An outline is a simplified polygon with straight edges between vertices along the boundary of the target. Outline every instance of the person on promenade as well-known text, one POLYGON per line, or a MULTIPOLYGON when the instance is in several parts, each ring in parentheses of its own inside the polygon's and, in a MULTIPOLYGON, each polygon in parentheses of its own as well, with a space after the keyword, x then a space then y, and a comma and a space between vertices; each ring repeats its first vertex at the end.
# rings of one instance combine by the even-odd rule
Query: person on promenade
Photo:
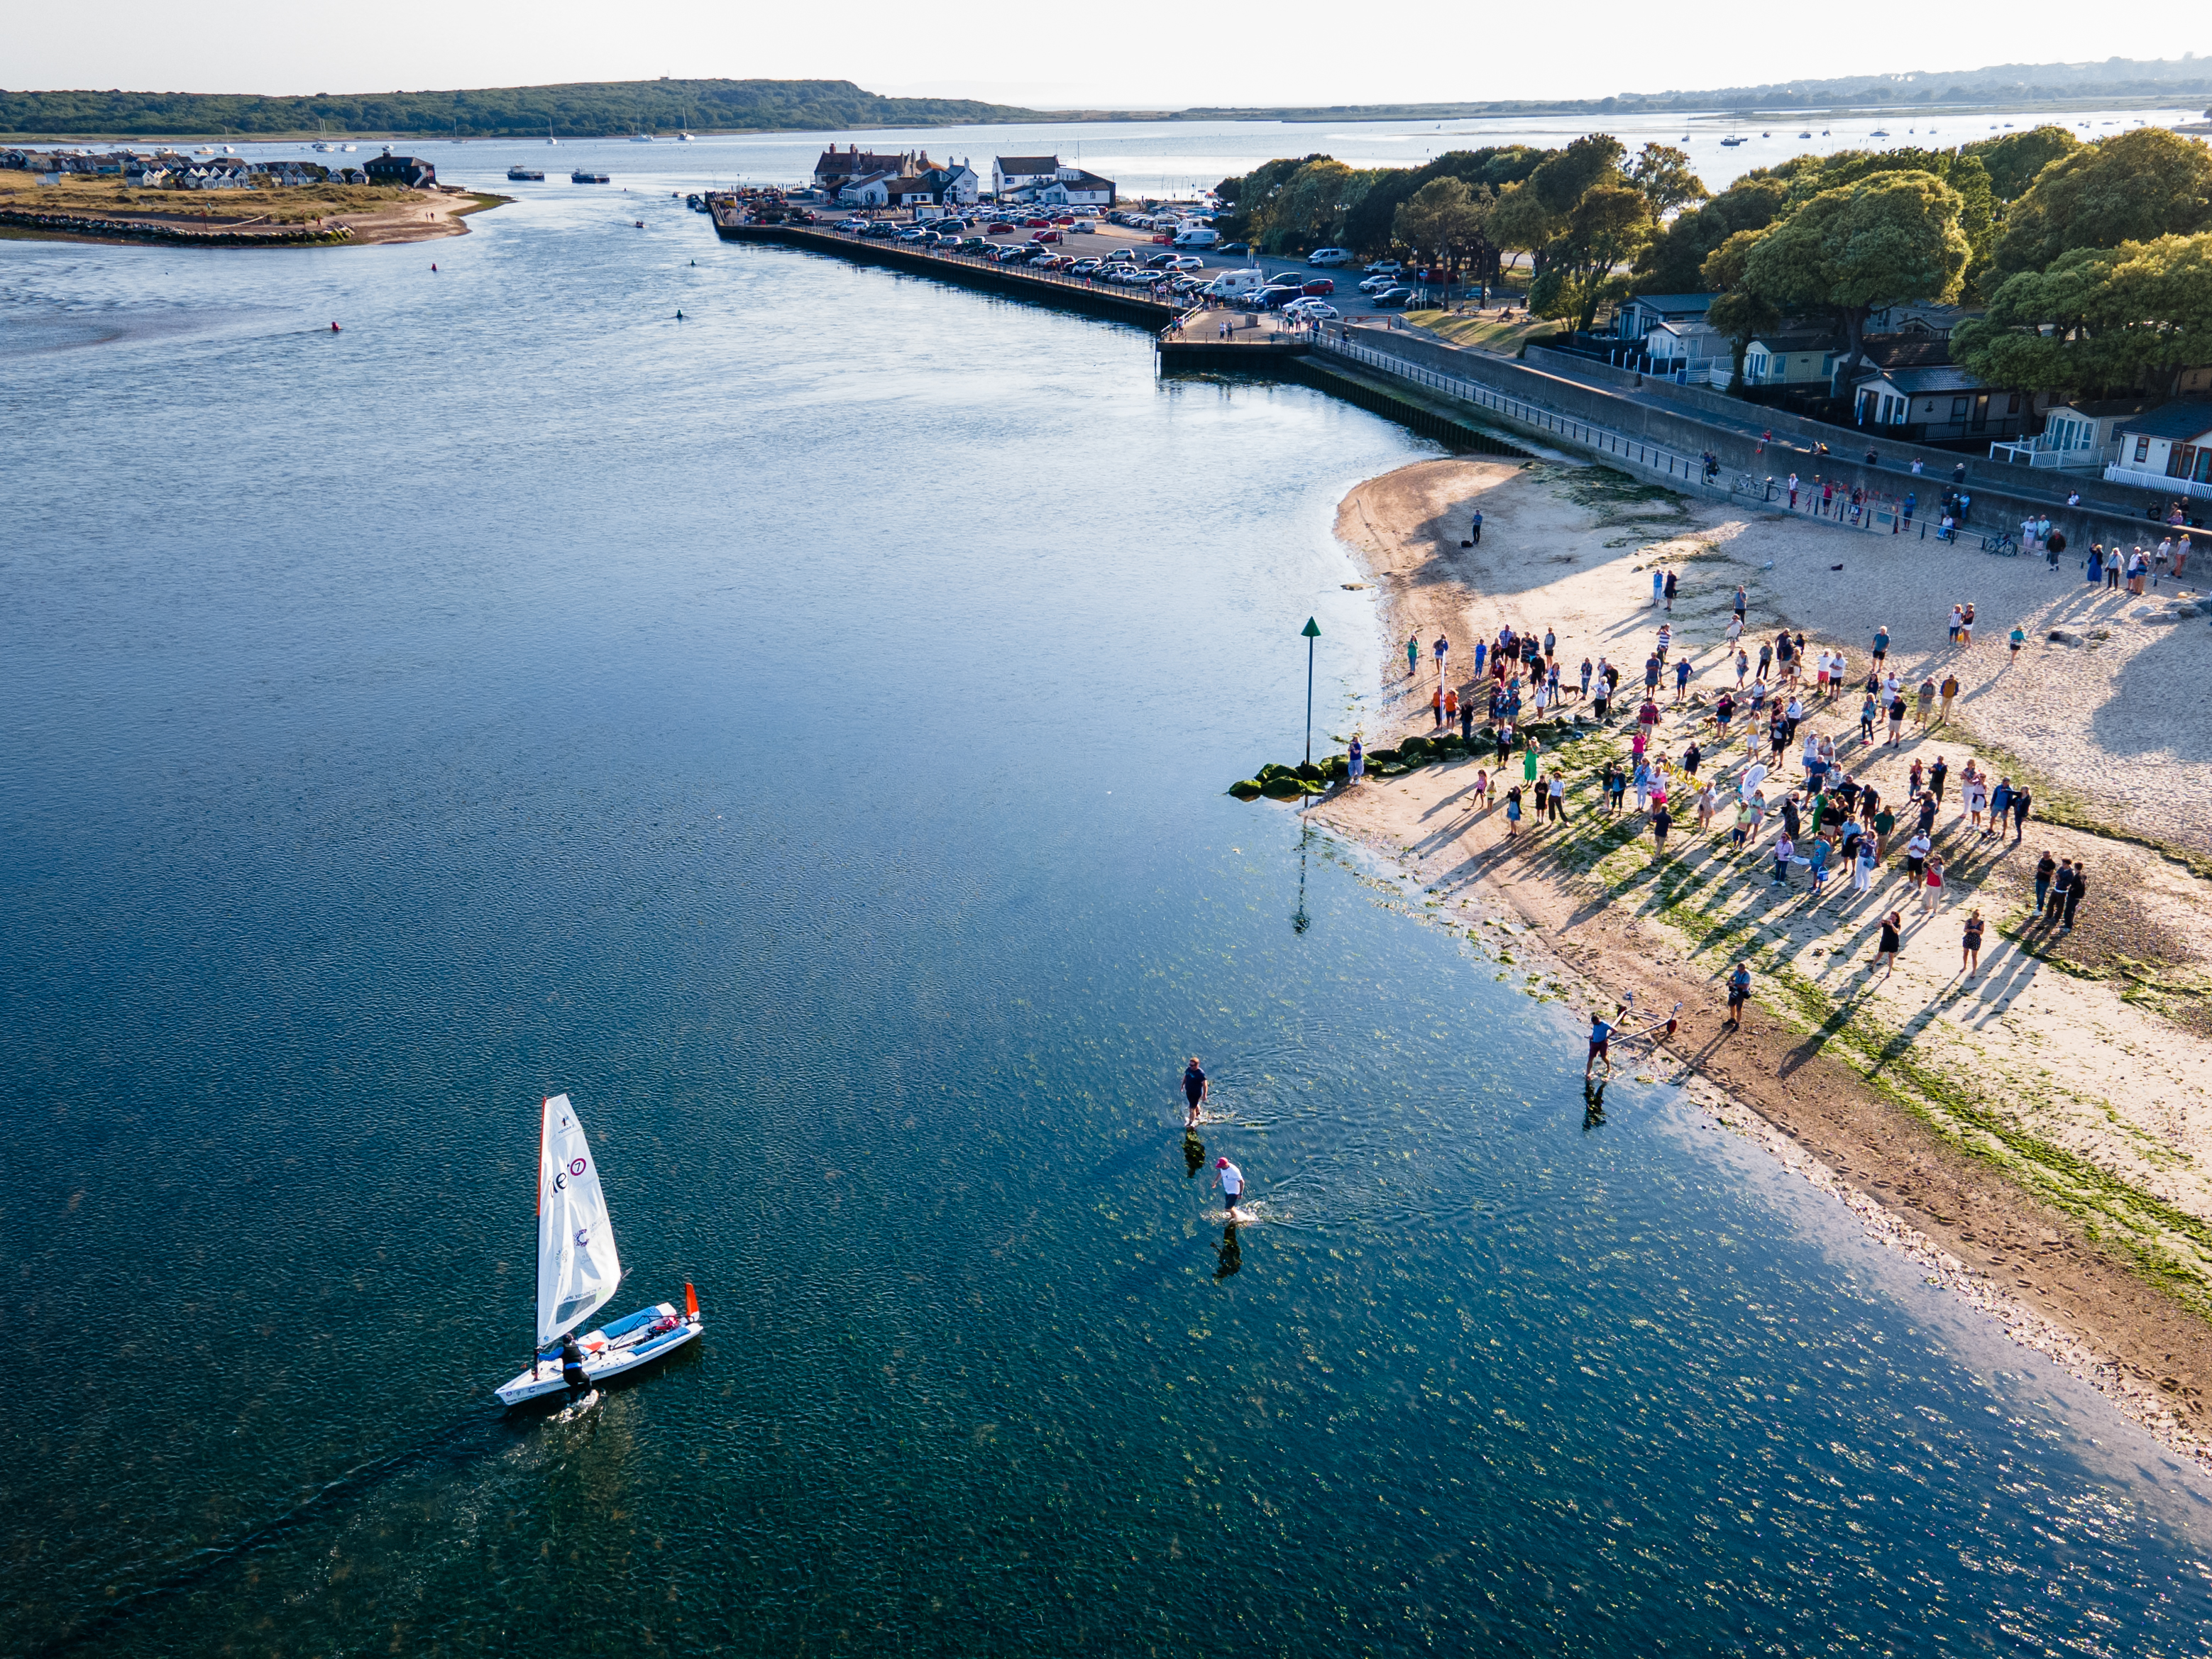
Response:
POLYGON ((1901 944, 1902 920, 1900 912, 1892 910, 1882 920, 1875 960, 1868 970, 1870 976, 1877 969, 1886 979, 1893 971, 1901 944))
POLYGON ((2076 863, 2074 872, 2074 878, 2066 894, 2061 930, 2070 933, 2075 924, 2075 913, 2087 890, 2086 863, 2076 863))

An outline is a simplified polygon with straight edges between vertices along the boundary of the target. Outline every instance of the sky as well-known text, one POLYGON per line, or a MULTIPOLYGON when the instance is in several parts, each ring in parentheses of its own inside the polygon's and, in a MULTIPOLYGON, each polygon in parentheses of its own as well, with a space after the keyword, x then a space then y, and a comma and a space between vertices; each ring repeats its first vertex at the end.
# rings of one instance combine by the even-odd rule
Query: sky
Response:
POLYGON ((301 6, 290 0, 230 0, 213 28, 184 25, 168 0, 108 0, 92 28, 72 7, 32 7, 15 15, 0 71, 9 87, 285 94, 379 92, 676 76, 848 79, 879 94, 971 97, 1042 108, 1365 103, 1596 96, 1866 73, 1968 68, 1991 62, 2150 58, 2212 51, 2212 28, 2199 9, 2157 1, 2090 12, 2045 0, 2021 0, 1993 33, 1987 9, 1868 0, 1850 7, 1848 23, 1792 43, 1788 31, 1666 21, 1647 6, 1600 0, 1565 18, 1544 7, 1449 7, 1440 19, 1358 13, 1310 0, 1151 19, 983 0, 957 13, 951 27, 926 26, 909 5, 848 0, 828 21, 808 7, 730 6, 722 0, 647 0, 630 7, 550 0, 526 9, 469 0, 388 0, 374 9, 301 6))

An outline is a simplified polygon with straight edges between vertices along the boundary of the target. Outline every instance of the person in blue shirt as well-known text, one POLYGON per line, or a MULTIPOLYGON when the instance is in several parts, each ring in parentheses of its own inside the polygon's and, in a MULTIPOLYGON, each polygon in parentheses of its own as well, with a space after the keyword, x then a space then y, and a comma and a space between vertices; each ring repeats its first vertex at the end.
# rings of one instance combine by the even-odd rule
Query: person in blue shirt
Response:
POLYGON ((1677 704, 1685 702, 1686 696, 1686 684, 1692 672, 1692 663, 1687 656, 1677 660, 1674 667, 1675 686, 1675 701, 1677 704))
POLYGON ((1743 1007, 1747 1002, 1750 992, 1752 976, 1747 961, 1738 960, 1728 981, 1728 1024, 1741 1027, 1743 1007))
POLYGON ((1589 1051, 1585 1069, 1586 1081, 1591 1077, 1594 1067, 1600 1060, 1604 1060, 1610 1073, 1609 1041, 1616 1027, 1594 1010, 1590 1016, 1590 1027, 1589 1034, 1589 1051))

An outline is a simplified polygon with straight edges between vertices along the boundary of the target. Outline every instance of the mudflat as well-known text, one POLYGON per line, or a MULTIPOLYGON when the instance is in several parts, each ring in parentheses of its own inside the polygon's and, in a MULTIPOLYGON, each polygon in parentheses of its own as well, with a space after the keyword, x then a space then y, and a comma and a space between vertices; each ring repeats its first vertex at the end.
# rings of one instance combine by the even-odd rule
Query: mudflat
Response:
MULTIPOLYGON (((2212 737, 2195 704, 2212 659, 2206 619, 2175 620, 2177 599, 2203 594, 2191 571, 2140 599, 2085 583, 2080 556, 1997 557, 1958 545, 1688 499, 1598 467, 1452 459, 1419 462, 1358 486, 1341 502, 1336 526, 1382 591, 1392 637, 1362 735, 1370 750, 1433 729, 1434 638, 1449 638, 1451 683, 1484 710, 1489 682, 1473 683, 1474 645, 1503 628, 1557 637, 1565 683, 1578 686, 1583 658, 1619 665, 1626 708, 1602 724, 1575 697, 1540 758, 1569 780, 1566 821, 1546 827, 1534 811, 1510 835, 1502 791, 1524 776, 1517 751, 1493 794, 1476 792, 1494 750, 1333 791, 1315 814, 1412 866, 1449 921, 1566 975, 1603 1012, 1630 991, 1646 1011, 1682 1003, 1682 1024, 1662 1062, 1750 1110, 2027 1339, 2073 1363, 2176 1447, 2206 1455, 2212 1345, 2212 737), (1845 690, 1822 701, 1805 674, 1806 730, 1834 736, 1839 767, 1876 786, 1905 820, 1909 767, 1948 763, 1934 840, 1949 878, 1932 914, 1902 872, 1903 826, 1866 893, 1838 872, 1816 894, 1803 868, 1774 882, 1775 816, 1746 847, 1731 845, 1738 781, 1750 758, 1743 716, 1722 742, 1712 704, 1738 678, 1725 634, 1739 584, 1746 589, 1748 655, 1785 628, 1846 657, 1845 690), (1672 833, 1661 851, 1644 812, 1607 811, 1596 780, 1607 763, 1626 763, 1646 662, 1663 620, 1674 630, 1652 751, 1680 762, 1692 741, 1705 751, 1694 784, 1674 774, 1672 833), (1958 678, 1949 719, 1863 742, 1858 716, 1876 628, 1905 684, 1958 678), (1967 822, 1960 781, 1969 761, 2034 797, 2021 839, 1967 822), (2044 852, 2086 866, 2089 885, 2070 930, 2033 910, 2033 869, 2044 852), (1754 1000, 1741 1028, 1726 1024, 1724 979, 1739 960, 1753 969, 1754 1000), (1901 911, 1905 941, 1893 973, 1873 971, 1881 918, 1901 911), (1963 921, 1978 909, 1988 928, 1977 972, 1962 964, 1963 921), (1970 645, 1947 638, 1952 605, 1972 600, 1978 619, 1970 645), (1694 794, 1717 780, 1719 811, 1701 830, 1694 794), (1678 579, 1671 614, 1652 597, 1655 570, 1678 579), (1686 653, 1694 672, 1678 707, 1671 665, 1686 653), (1463 547, 1474 510, 1485 514, 1480 546, 1463 547), (1407 638, 1420 641, 1420 669, 1407 673, 1407 638)), ((1796 743, 1763 787, 1770 803, 1803 786, 1796 743)))

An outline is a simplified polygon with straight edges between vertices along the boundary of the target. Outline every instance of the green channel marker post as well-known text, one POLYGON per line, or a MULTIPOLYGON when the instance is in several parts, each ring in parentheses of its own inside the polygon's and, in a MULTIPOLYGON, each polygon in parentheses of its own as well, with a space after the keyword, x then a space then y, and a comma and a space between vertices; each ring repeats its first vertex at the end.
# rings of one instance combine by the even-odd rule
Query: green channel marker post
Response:
POLYGON ((1311 748, 1310 737, 1314 669, 1314 642, 1319 636, 1321 632, 1315 619, 1310 616, 1302 632, 1302 636, 1307 638, 1309 644, 1309 684, 1306 719, 1305 762, 1311 763, 1311 748))

